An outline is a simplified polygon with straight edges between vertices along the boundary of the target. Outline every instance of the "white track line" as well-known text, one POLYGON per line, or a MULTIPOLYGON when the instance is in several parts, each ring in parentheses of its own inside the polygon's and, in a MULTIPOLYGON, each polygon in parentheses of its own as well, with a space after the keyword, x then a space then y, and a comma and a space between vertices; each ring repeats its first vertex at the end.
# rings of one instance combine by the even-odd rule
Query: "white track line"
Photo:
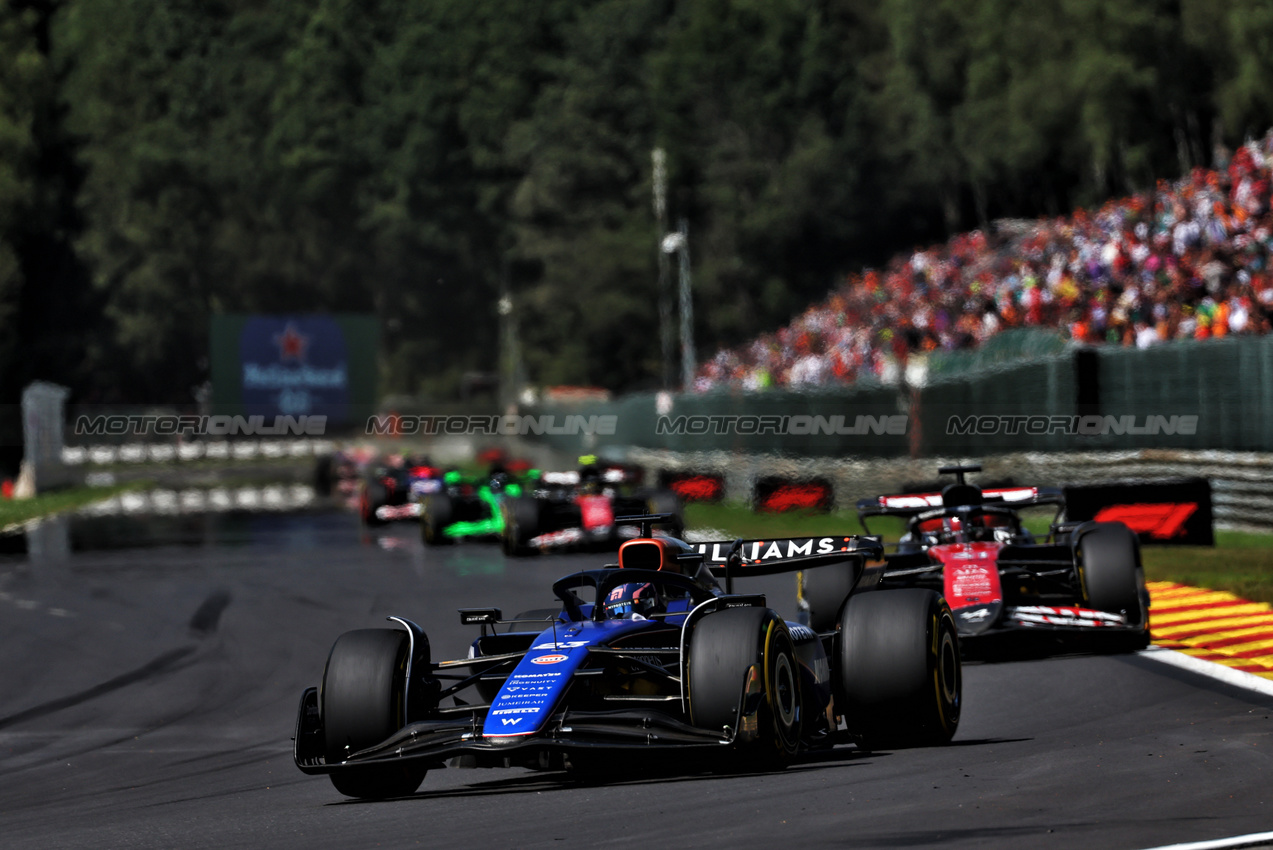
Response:
MULTIPOLYGON (((1220 664, 1193 657, 1177 651, 1159 647, 1151 647, 1137 654, 1142 657, 1157 661, 1209 677, 1231 685, 1255 691, 1273 697, 1273 681, 1254 674, 1230 668, 1220 664)), ((1217 847, 1244 846, 1240 845, 1217 844, 1217 847)), ((1205 845, 1177 845, 1181 847, 1201 847, 1205 845)))
POLYGON ((1220 839, 1190 843, 1176 844, 1153 848, 1147 850, 1215 850, 1264 846, 1273 843, 1273 832, 1266 832, 1220 839))

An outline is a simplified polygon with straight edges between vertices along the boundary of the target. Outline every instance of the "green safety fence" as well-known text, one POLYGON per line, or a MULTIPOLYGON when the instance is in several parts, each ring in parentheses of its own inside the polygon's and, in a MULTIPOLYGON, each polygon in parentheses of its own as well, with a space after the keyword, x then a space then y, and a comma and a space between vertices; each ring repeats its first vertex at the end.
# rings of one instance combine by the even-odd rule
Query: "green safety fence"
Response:
POLYGON ((1273 451, 1273 337, 1243 337, 1216 340, 1174 342, 1142 350, 1108 347, 1086 347, 1047 351, 1050 343, 1032 344, 1035 355, 1010 359, 992 355, 930 370, 923 387, 866 385, 813 392, 770 391, 681 395, 636 394, 604 403, 539 405, 528 413, 614 417, 608 428, 539 437, 562 451, 595 451, 610 446, 634 446, 683 452, 706 451, 770 452, 799 456, 923 456, 1034 451, 1108 451, 1158 448, 1273 451))

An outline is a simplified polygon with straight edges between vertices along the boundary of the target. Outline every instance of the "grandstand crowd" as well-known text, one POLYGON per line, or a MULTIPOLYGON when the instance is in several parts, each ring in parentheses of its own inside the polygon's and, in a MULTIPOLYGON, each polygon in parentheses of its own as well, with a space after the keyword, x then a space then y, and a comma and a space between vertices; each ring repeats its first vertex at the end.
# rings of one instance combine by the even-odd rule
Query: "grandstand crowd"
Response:
POLYGON ((1269 333, 1273 314, 1273 213, 1269 210, 1273 176, 1273 132, 1248 143, 1231 153, 1218 147, 1213 169, 1196 168, 1178 182, 1160 181, 1152 193, 1109 201, 1096 212, 1077 211, 1070 217, 998 224, 991 239, 982 230, 958 235, 943 245, 893 259, 886 268, 853 275, 825 301, 812 307, 786 327, 734 349, 721 351, 699 369, 694 388, 700 391, 722 386, 756 390, 771 386, 795 388, 848 383, 902 366, 913 353, 976 348, 999 331, 1020 327, 1054 328, 1073 341, 1145 348, 1178 340, 1269 333))

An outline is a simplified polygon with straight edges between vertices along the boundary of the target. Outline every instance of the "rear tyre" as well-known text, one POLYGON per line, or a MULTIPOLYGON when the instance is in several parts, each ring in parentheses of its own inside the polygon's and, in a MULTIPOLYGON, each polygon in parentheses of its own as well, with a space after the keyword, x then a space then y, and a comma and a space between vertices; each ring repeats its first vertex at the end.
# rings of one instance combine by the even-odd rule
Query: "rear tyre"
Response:
POLYGON ((833 632, 837 626, 840 610, 849 596, 858 578, 858 573, 851 563, 844 563, 804 570, 801 575, 801 596, 808 607, 810 628, 819 633, 833 632))
POLYGON ((739 608, 710 613, 693 629, 688 650, 688 690, 691 721, 695 726, 723 732, 726 727, 733 729, 739 724, 740 704, 748 712, 754 707, 746 704, 748 684, 755 670, 761 698, 755 709, 756 725, 754 739, 738 744, 739 754, 765 768, 781 768, 788 764, 799 746, 802 722, 799 668, 795 648, 785 623, 772 611, 762 608, 739 608))
POLYGON ((947 744, 959 726, 962 680, 957 633, 953 617, 944 599, 932 590, 912 588, 864 593, 850 597, 840 616, 840 633, 836 655, 836 713, 843 714, 852 737, 866 749, 896 748, 947 744))
POLYGON ((423 541, 426 545, 433 546, 449 544, 454 541, 444 533, 446 528, 452 523, 453 507, 451 498, 446 493, 432 493, 425 496, 422 507, 421 516, 421 532, 423 541))
POLYGON ((1127 642, 1134 649, 1145 648, 1150 640, 1145 605, 1147 594, 1143 572, 1140 562, 1138 541, 1134 533, 1121 523, 1101 523, 1081 534, 1077 544, 1084 597, 1087 606, 1097 610, 1125 615, 1129 625, 1141 627, 1127 642))
MULTIPOLYGON (((326 761, 333 765, 347 759, 349 755, 380 743, 404 726, 404 693, 409 640, 405 632, 386 629, 348 631, 337 640, 328 659, 319 695, 326 761)), ((382 798, 408 795, 416 792, 428 770, 415 761, 404 761, 400 764, 370 765, 338 770, 329 775, 339 793, 355 798, 382 798)))
POLYGON ((314 484, 316 493, 320 496, 331 496, 335 477, 334 470, 334 458, 330 453, 319 457, 316 462, 315 467, 314 484))
POLYGON ((527 543, 539 534, 540 522, 540 503, 532 497, 520 497, 504 501, 504 525, 501 537, 501 548, 506 555, 516 557, 530 554, 531 550, 527 543))
POLYGON ((387 490, 382 482, 372 480, 364 482, 360 495, 359 508, 360 517, 367 526, 377 526, 385 524, 375 513, 378 508, 386 505, 388 500, 387 490))

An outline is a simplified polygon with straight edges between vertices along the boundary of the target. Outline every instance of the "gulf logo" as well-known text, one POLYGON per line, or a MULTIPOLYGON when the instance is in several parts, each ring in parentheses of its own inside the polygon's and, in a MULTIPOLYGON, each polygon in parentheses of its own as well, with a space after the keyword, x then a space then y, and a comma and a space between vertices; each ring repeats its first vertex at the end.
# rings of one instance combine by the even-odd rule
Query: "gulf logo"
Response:
POLYGON ((551 654, 547 655, 543 655, 532 659, 532 663, 541 665, 548 664, 554 664, 568 660, 568 656, 560 654, 551 654))

